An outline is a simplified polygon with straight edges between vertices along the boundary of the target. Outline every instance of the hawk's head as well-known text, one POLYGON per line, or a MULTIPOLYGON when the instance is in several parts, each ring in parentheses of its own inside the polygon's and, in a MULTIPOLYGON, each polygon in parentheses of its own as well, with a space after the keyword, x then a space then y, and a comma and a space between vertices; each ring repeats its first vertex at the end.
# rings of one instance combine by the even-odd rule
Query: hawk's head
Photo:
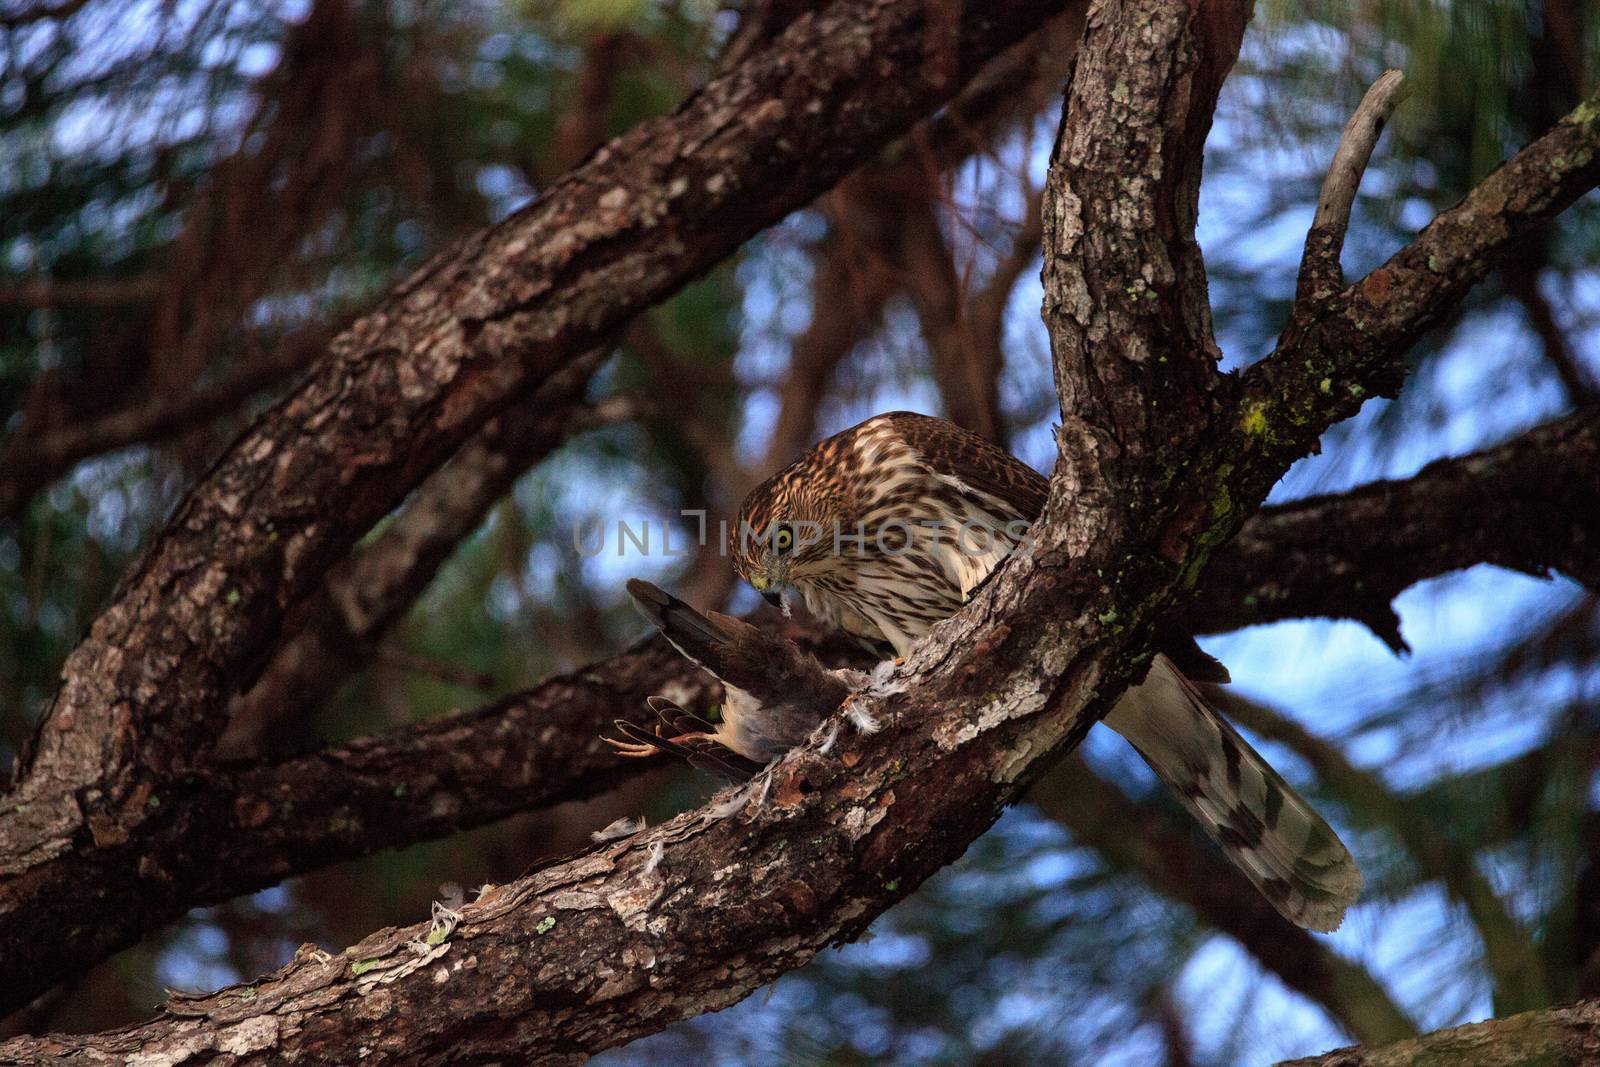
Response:
POLYGON ((1043 477, 982 438, 944 420, 906 412, 889 412, 869 419, 822 442, 748 495, 730 536, 736 571, 772 602, 781 602, 783 590, 793 587, 811 613, 867 641, 888 644, 900 654, 938 622, 958 612, 966 597, 1010 550, 1030 521, 1042 507, 1048 482, 1043 477))
POLYGON ((737 572, 771 603, 780 603, 782 590, 798 581, 815 578, 831 569, 836 559, 835 530, 845 528, 853 521, 849 515, 850 486, 840 476, 847 470, 832 440, 825 442, 751 491, 744 500, 733 528, 729 530, 730 549, 737 572))

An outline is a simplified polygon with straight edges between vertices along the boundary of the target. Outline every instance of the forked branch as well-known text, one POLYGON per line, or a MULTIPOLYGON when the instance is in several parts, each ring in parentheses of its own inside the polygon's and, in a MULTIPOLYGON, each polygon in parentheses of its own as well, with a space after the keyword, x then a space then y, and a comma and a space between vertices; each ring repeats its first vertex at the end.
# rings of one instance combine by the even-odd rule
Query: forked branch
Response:
POLYGON ((1344 128, 1319 195, 1317 209, 1304 248, 1297 288, 1297 304, 1304 305, 1344 287, 1340 259, 1356 194, 1377 141, 1392 112, 1403 98, 1404 76, 1400 70, 1388 70, 1373 83, 1344 128))

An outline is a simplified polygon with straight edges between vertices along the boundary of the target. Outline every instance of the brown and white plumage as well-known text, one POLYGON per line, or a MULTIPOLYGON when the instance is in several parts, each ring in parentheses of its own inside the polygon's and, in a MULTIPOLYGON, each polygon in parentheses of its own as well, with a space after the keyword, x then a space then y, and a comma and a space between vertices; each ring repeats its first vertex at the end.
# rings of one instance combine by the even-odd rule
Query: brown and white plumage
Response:
POLYGON ((722 681, 725 693, 720 723, 712 724, 657 696, 648 703, 674 734, 651 733, 621 719, 615 725, 628 741, 610 743, 625 754, 640 756, 659 751, 681 756, 693 764, 735 778, 745 778, 805 739, 865 679, 854 671, 833 671, 783 637, 717 611, 703 613, 648 582, 632 578, 626 586, 637 607, 680 653, 722 681))
MULTIPOLYGON (((770 600, 793 587, 810 611, 872 644, 889 646, 900 657, 938 622, 956 613, 1044 509, 1048 480, 987 440, 942 419, 906 412, 880 414, 827 439, 748 494, 731 537, 736 569, 770 600), (957 544, 964 523, 970 536, 957 544)), ((1334 930, 1362 887, 1361 873, 1333 830, 1207 702, 1192 680, 1227 681, 1226 670, 1182 633, 1164 632, 1146 680, 1129 690, 1104 721, 1129 741, 1239 868, 1287 918, 1315 930, 1334 930)))

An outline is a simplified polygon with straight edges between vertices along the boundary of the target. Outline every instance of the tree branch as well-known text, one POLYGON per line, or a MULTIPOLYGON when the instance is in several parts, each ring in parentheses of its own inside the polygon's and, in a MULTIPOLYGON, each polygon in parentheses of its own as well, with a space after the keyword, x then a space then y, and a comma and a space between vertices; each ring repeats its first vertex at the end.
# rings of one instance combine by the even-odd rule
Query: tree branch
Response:
MULTIPOLYGON (((1115 574, 1139 548, 1128 532, 1145 529, 1145 502, 1136 495, 1076 518, 1061 515, 1069 491, 1058 477, 1040 554, 1015 557, 965 612, 913 657, 924 673, 914 690, 874 709, 885 725, 880 739, 843 738, 829 755, 799 750, 777 765, 750 824, 732 814, 746 805, 724 806, 718 819, 691 813, 597 857, 554 868, 480 905, 471 919, 473 965, 453 973, 415 967, 407 933, 360 948, 354 965, 329 965, 304 957, 252 998, 250 1032, 281 1051, 363 1043, 415 1057, 448 1048, 453 1056, 469 1056, 498 1047, 545 1059, 568 1059, 658 1028, 675 1018, 732 1002, 835 939, 853 937, 876 914, 955 856, 1042 767, 1044 758, 1077 736, 1121 693, 1139 652, 1128 631, 1107 633, 1086 596, 1082 618, 1061 620, 1061 595, 1093 588, 1101 564, 1115 574), (377 989, 387 1004, 382 1022, 353 1020, 346 1010, 377 989), (310 981, 319 1008, 277 994, 310 981), (291 1031, 263 1022, 277 1006, 297 1013, 291 1031), (437 1010, 441 985, 467 1013, 437 1010), (711 874, 724 868, 751 874, 718 882, 711 874), (1087 553, 1062 552, 1065 544, 1092 544, 1087 553), (395 1023, 426 1020, 426 1034, 395 1023), (615 951, 625 939, 634 946, 625 959, 615 951), (804 881, 786 872, 796 863, 804 866, 804 881)), ((1181 4, 1167 4, 1128 5, 1109 11, 1105 33, 1090 30, 1103 75, 1129 54, 1135 98, 1176 96, 1134 123, 1110 123, 1085 104, 1106 98, 1103 77, 1076 80, 1069 98, 1078 113, 1126 146, 1176 122, 1201 133, 1242 30, 1242 12, 1230 11, 1232 31, 1218 35, 1181 4)), ((212 1028, 222 1017, 189 1017, 178 1026, 195 1046, 233 1042, 212 1028)), ((1116 600, 1137 616, 1160 594, 1160 586, 1129 585, 1116 600)), ((1133 452, 1120 470, 1150 469, 1171 457, 1156 447, 1133 452)), ((176 1030, 157 1029, 120 1038, 157 1049, 176 1030)))
POLYGON ((1306 240, 1297 285, 1297 304, 1307 308, 1312 301, 1329 297, 1344 285, 1340 260, 1356 193, 1384 125, 1403 97, 1404 74, 1397 70, 1388 70, 1370 88, 1346 124, 1319 195, 1316 213, 1306 240))
MULTIPOLYGON (((1192 234, 1200 152, 1221 78, 1236 53, 1245 13, 1238 7, 1159 0, 1102 3, 1080 51, 1046 194, 1046 306, 1063 406, 1062 454, 1031 552, 1014 553, 964 610, 916 649, 892 692, 858 705, 884 725, 870 741, 846 732, 826 755, 813 745, 791 752, 747 791, 489 894, 444 926, 380 932, 333 961, 309 953, 252 987, 174 1001, 163 1019, 112 1034, 15 1041, 3 1053, 41 1057, 78 1051, 297 1054, 364 1046, 373 1059, 502 1056, 563 1063, 738 999, 832 943, 857 936, 874 917, 955 856, 1110 707, 1144 663, 1154 622, 1190 594, 1207 559, 1242 523, 1283 470, 1349 402, 1350 388, 1322 390, 1304 367, 1275 364, 1245 383, 1270 385, 1271 413, 1299 413, 1295 433, 1264 434, 1259 394, 1236 406, 1214 368, 1203 272, 1192 234)), ((1413 323, 1387 305, 1382 330, 1393 350, 1362 349, 1335 364, 1365 391, 1394 376, 1400 348, 1467 283, 1407 288, 1413 323)), ((1522 186, 1500 184, 1507 231, 1548 215, 1580 192, 1573 169, 1525 169, 1522 186)), ((506 320, 536 311, 543 291, 498 274, 463 300, 492 349, 512 327, 474 313, 501 292, 524 293, 506 320)), ((445 432, 432 423, 388 462, 414 467, 445 432)), ((473 364, 474 411, 514 380, 473 364)), ((1595 158, 1596 122, 1579 117, 1565 148, 1595 158)), ((612 304, 593 291, 572 309, 582 323, 612 304)), ((1469 274, 1492 240, 1465 258, 1432 244, 1469 274)), ((398 394, 396 426, 424 421, 398 394)), ((221 514, 206 529, 213 543, 235 527, 221 514)), ((279 421, 296 427, 303 408, 291 401, 279 421)))
POLYGON ((1397 652, 1405 648, 1391 600, 1417 582, 1485 562, 1540 576, 1556 570, 1600 591, 1600 539, 1594 535, 1592 516, 1600 513, 1600 409, 1592 407, 1540 426, 1498 445, 1464 456, 1436 460, 1408 479, 1375 482, 1344 493, 1314 497, 1263 510, 1218 554, 1202 580, 1200 594, 1183 610, 1183 620, 1198 632, 1217 632, 1292 618, 1319 617, 1349 618, 1364 623, 1397 652))
MULTIPOLYGON (((985 61, 1062 7, 1059 0, 1022 0, 967 9, 948 39, 929 35, 928 6, 920 0, 845 0, 799 21, 775 44, 708 85, 668 118, 647 122, 614 141, 524 210, 429 262, 333 343, 328 359, 232 447, 178 509, 172 522, 68 661, 0 821, 0 873, 12 877, 65 852, 84 831, 107 843, 126 838, 148 815, 148 796, 200 763, 223 725, 227 701, 273 645, 287 610, 316 588, 331 563, 484 422, 760 229, 814 196, 869 152, 951 94, 985 61)), ((12 898, 0 884, 0 912, 12 898)))
MULTIPOLYGON (((517 436, 537 438, 547 431, 518 417, 498 428, 480 432, 479 439, 422 488, 401 516, 359 553, 359 558, 333 575, 326 589, 295 608, 285 627, 305 627, 302 633, 280 650, 253 690, 238 705, 233 721, 238 728, 228 743, 233 750, 249 746, 249 731, 264 720, 304 713, 306 706, 325 695, 328 684, 343 675, 352 650, 359 656, 385 624, 403 609, 450 545, 474 520, 483 501, 496 493, 496 486, 512 476, 505 462, 512 452, 525 459, 536 447, 517 436)), ((147 814, 139 805, 139 796, 164 795, 172 800, 181 792, 173 782, 136 765, 125 777, 144 777, 143 785, 123 785, 134 802, 117 807, 100 788, 90 788, 82 795, 113 812, 89 812, 99 829, 96 834, 74 836, 69 849, 58 835, 84 814, 76 809, 77 800, 58 788, 54 798, 58 811, 38 802, 38 796, 65 783, 47 782, 33 791, 34 800, 22 802, 0 813, 0 872, 4 872, 9 848, 13 878, 0 885, 0 914, 33 914, 36 900, 66 901, 79 898, 80 892, 63 887, 77 886, 85 890, 95 881, 83 878, 86 868, 107 869, 101 865, 132 864, 137 858, 142 823, 147 814), (106 851, 115 852, 121 859, 106 859, 106 851)), ((109 919, 103 931, 81 929, 63 943, 27 950, 40 965, 29 969, 29 989, 47 985, 53 978, 89 963, 109 946, 125 943, 164 914, 159 906, 143 915, 109 919)), ((280 856, 237 867, 231 884, 258 887, 272 883, 287 864, 302 869, 331 861, 312 858, 331 855, 312 848, 287 861, 280 856)), ((835 19, 819 36, 800 33, 800 56, 811 55, 810 51, 837 52, 842 39, 853 39, 862 28, 835 19)), ((853 117, 854 128, 870 130, 894 121, 894 110, 903 104, 904 91, 878 96, 881 105, 873 117, 853 117)), ((995 42, 1012 29, 983 22, 963 38, 974 45, 974 57, 993 33, 995 42)), ((243 594, 236 586, 210 609, 229 618, 246 609, 243 594)), ((892 67, 910 58, 902 51, 884 55, 885 66, 876 67, 871 77, 893 77, 892 67)), ((1018 62, 1017 56, 1039 51, 1036 41, 1006 54, 1006 68, 1033 69, 1018 62)), ((646 227, 636 243, 647 259, 662 250, 651 243, 658 235, 646 227)), ((836 154, 840 146, 834 132, 807 127, 802 132, 811 137, 828 137, 828 154, 836 154)), ((465 818, 479 823, 496 817, 496 806, 474 808, 465 818)), ((280 543, 284 531, 273 523, 255 527, 272 544, 280 543)), ((203 704, 230 695, 227 685, 208 695, 191 688, 188 697, 204 696, 203 704)), ((587 169, 605 168, 616 145, 600 154, 587 169)), ((268 615, 292 602, 289 589, 279 589, 277 602, 268 615)), ((344 855, 369 849, 371 844, 356 843, 338 846, 344 855)), ((880 11, 880 23, 874 33, 899 24, 880 11)), ((1028 16, 1021 8, 1009 14, 1016 25, 1024 25, 1028 16)), ((786 60, 766 58, 765 70, 782 69, 786 60)), ((360 476, 364 464, 331 459, 327 462, 354 468, 360 476)), ((631 135, 633 145, 654 148, 647 136, 631 135)), ((919 92, 944 93, 944 87, 926 87, 912 79, 919 92)), ((905 8, 897 17, 915 22, 916 12, 905 8)), ((610 709, 594 722, 598 725, 622 711, 610 709)), ((694 128, 693 108, 679 124, 694 128)), ((366 392, 355 390, 353 395, 382 406, 366 392)), ((334 509, 322 524, 345 518, 334 509)), ((470 388, 463 403, 483 399, 470 388)), ((418 820, 413 813, 409 825, 430 825, 428 818, 418 820)), ((734 165, 749 163, 731 149, 734 165)), ((203 629, 209 622, 197 617, 192 625, 203 629)), ((471 260, 475 246, 460 254, 464 260, 471 260)), ((807 157, 805 169, 815 169, 817 160, 807 157)), ((432 791, 420 783, 412 783, 423 795, 432 791)), ((25 989, 15 985, 13 996, 25 997, 25 989)), ((585 741, 592 738, 594 726, 582 731, 585 741)), ((447 832, 442 824, 434 823, 433 834, 447 832)), ((1057 18, 1049 25, 1058 30, 1065 21, 1057 18)), ((117 883, 125 872, 118 872, 107 879, 117 883)), ((723 86, 722 93, 749 91, 723 86)), ((786 146, 798 153, 805 153, 802 147, 786 146)), ((1051 10, 1048 4, 1037 7, 1040 12, 1051 10)), ((303 558, 308 550, 302 547, 296 551, 303 558)), ((958 104, 958 108, 971 111, 971 105, 958 104)), ((260 643, 274 644, 273 635, 260 643)), ((831 69, 825 63, 821 78, 831 69)), ((26 782, 20 793, 30 792, 26 782)), ((374 458, 363 451, 364 461, 374 458)), ((19 935, 23 928, 11 926, 19 935)), ((675 136, 688 136, 682 129, 675 136)))
MULTIPOLYGON (((103 849, 92 840, 14 883, 17 921, 0 928, 0 957, 24 963, 11 983, 20 997, 150 932, 188 909, 268 887, 281 880, 381 849, 429 839, 554 802, 597 795, 619 780, 616 760, 585 756, 612 718, 642 716, 642 695, 672 690, 688 705, 715 702, 721 695, 679 659, 626 652, 469 713, 268 765, 253 792, 216 776, 193 777, 163 793, 158 810, 165 821, 121 845, 103 849), (318 781, 316 807, 330 818, 301 820, 306 804, 283 808, 257 827, 237 813, 257 808, 251 797, 295 796, 306 781, 318 781), (98 917, 57 939, 33 939, 27 933, 56 909, 98 917), (189 849, 192 827, 218 827, 229 861, 189 849), (101 885, 136 887, 141 906, 105 908, 101 885), (167 877, 157 886, 140 888, 140 858, 147 851, 167 877), (472 766, 471 794, 434 768, 472 766), (507 759, 507 737, 536 737, 538 744, 507 759), (581 700, 565 694, 574 677, 599 687, 581 700), (330 766, 354 767, 348 786, 322 776, 330 766), (350 818, 359 812, 382 812, 382 818, 350 818), (564 706, 574 713, 551 718, 551 709, 564 706)), ((1591 575, 1600 547, 1588 533, 1587 517, 1600 509, 1600 412, 1586 411, 1560 419, 1480 453, 1435 462, 1407 481, 1381 483, 1263 510, 1218 554, 1181 619, 1199 632, 1216 632, 1289 618, 1335 615, 1382 624, 1374 610, 1415 582, 1479 562, 1591 575), (1478 521, 1491 508, 1497 523, 1478 521)), ((796 619, 785 630, 830 664, 864 666, 859 648, 796 619)), ((258 685, 252 713, 270 718, 304 714, 304 706, 269 703, 258 685)), ((1377 1039, 1330 1004, 1328 1008, 1365 1041, 1377 1039)), ((1180 896, 1228 934, 1246 935, 1207 916, 1200 901, 1180 896)), ((1284 963, 1285 971, 1316 976, 1313 966, 1284 963)), ((410 509, 368 547, 383 545, 410 509)), ((767 613, 762 625, 778 625, 775 613, 767 613)), ((384 584, 364 586, 369 598, 384 584)))
POLYGON ((0 1013, 13 1009, 56 982, 182 916, 188 909, 248 893, 332 863, 443 836, 511 814, 597 794, 638 773, 600 741, 598 725, 619 717, 643 722, 651 717, 643 701, 662 690, 679 694, 685 703, 704 707, 713 691, 704 674, 661 642, 650 642, 589 668, 550 679, 535 688, 467 713, 445 716, 373 738, 274 761, 222 765, 172 780, 153 799, 150 816, 136 839, 78 852, 72 861, 37 866, 16 880, 8 893, 26 908, 0 932, 0 954, 10 971, 0 1013), (62 930, 62 937, 40 938, 28 932, 42 929, 62 930))
MULTIPOLYGON (((534 398, 488 425, 442 469, 434 473, 384 531, 331 574, 323 590, 295 612, 300 631, 280 648, 250 692, 235 701, 220 749, 228 757, 248 752, 252 739, 288 714, 301 714, 318 705, 367 659, 377 640, 425 587, 453 545, 477 526, 491 504, 567 435, 560 409, 572 408, 601 352, 597 349, 546 383, 534 398)), ((847 260, 837 239, 827 242, 814 284, 812 324, 795 342, 767 460, 759 474, 782 465, 813 438, 817 404, 834 369, 875 322, 896 281, 885 271, 847 260)), ((968 95, 1005 116, 1017 111, 1016 99, 998 100, 982 86, 1020 69, 1055 85, 1076 42, 1059 40, 1072 19, 1058 17, 997 59, 949 107, 974 123, 993 124, 996 116, 982 113, 968 95), (1037 56, 1053 44, 1050 63, 1038 72, 1037 56)), ((603 34, 588 41, 574 91, 575 104, 558 133, 561 160, 576 166, 603 138, 605 108, 624 37, 603 34)), ((626 330, 628 340, 659 363, 662 374, 680 375, 694 369, 669 356, 641 317, 626 330)), ((714 449, 708 452, 735 500, 753 486, 756 478, 714 449)), ((851 214, 860 182, 846 178, 829 198, 837 214, 851 214)), ((947 115, 919 123, 906 137, 920 144, 947 115)), ((911 166, 905 162, 887 168, 903 175, 911 166)), ((1021 85, 1018 95, 1031 100, 1036 94, 1021 85)), ((856 173, 886 169, 870 163, 856 173)))
POLYGON ((626 59, 626 47, 631 39, 629 33, 595 33, 584 43, 583 56, 574 80, 571 105, 555 131, 555 162, 564 168, 575 166, 592 151, 604 142, 616 78, 626 59))
POLYGON ((1585 1001, 1573 1005, 1542 1010, 1443 1030, 1374 1050, 1355 1047, 1281 1063, 1278 1067, 1412 1067, 1423 1064, 1450 1064, 1454 1067, 1502 1067, 1513 1064, 1581 1064, 1591 1062, 1600 1039, 1600 1001, 1585 1001))
POLYGON ((405 613, 460 541, 478 527, 489 510, 524 473, 562 443, 581 420, 580 399, 592 373, 609 351, 597 348, 549 379, 529 402, 496 418, 418 488, 393 521, 331 572, 319 592, 295 610, 296 633, 276 651, 252 688, 234 701, 227 731, 217 747, 226 757, 249 753, 260 736, 288 717, 302 717, 318 708, 352 673, 369 660, 383 634, 405 613))
MULTIPOLYGON (((1287 457, 1304 454, 1331 422, 1354 413, 1369 395, 1394 395, 1405 375, 1401 355, 1428 329, 1442 320, 1518 241, 1547 222, 1600 182, 1600 93, 1596 94, 1483 180, 1458 205, 1441 213, 1407 246, 1358 283, 1303 307, 1299 300, 1275 352, 1245 372, 1240 428, 1254 452, 1287 457)), ((1263 464, 1259 475, 1276 478, 1287 465, 1278 462, 1263 464)))

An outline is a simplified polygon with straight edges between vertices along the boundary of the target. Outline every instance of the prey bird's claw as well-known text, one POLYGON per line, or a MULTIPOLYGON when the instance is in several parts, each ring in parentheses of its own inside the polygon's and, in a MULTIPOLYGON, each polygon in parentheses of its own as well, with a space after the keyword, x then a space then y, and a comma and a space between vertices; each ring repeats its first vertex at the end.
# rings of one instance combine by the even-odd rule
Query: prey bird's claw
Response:
POLYGON ((659 724, 651 734, 644 727, 624 719, 616 719, 613 724, 620 735, 621 739, 601 735, 601 740, 612 747, 619 756, 631 758, 647 758, 673 751, 672 739, 667 738, 659 724))
POLYGON ((602 736, 602 740, 613 748, 619 756, 631 758, 644 758, 653 757, 661 754, 661 750, 653 746, 640 743, 629 742, 602 736))

